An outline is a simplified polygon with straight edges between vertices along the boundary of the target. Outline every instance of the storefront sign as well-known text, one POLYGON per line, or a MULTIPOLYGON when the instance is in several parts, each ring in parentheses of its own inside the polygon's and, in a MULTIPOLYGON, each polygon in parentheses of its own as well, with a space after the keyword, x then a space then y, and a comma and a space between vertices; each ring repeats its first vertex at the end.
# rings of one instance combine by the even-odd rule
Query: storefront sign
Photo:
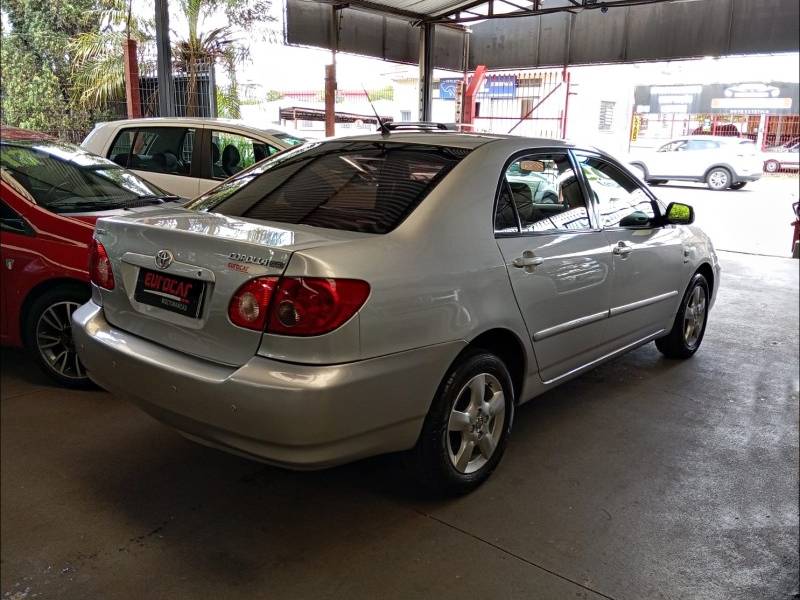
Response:
POLYGON ((800 87, 797 83, 775 82, 750 82, 746 83, 695 85, 670 85, 636 86, 635 91, 635 101, 638 113, 663 114, 687 113, 691 114, 706 113, 731 114, 788 114, 800 112, 798 97, 800 87))

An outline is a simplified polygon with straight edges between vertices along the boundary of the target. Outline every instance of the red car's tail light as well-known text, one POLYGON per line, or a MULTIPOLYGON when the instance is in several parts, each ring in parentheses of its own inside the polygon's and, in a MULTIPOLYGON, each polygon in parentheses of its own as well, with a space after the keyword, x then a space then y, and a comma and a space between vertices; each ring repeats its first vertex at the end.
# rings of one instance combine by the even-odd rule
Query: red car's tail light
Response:
POLYGON ((90 248, 89 265, 90 278, 93 284, 108 290, 113 290, 115 286, 115 282, 111 263, 106 250, 100 242, 94 239, 90 248))
POLYGON ((339 327, 353 316, 365 302, 370 292, 370 285, 362 280, 301 277, 283 277, 280 281, 274 296, 267 332, 271 333, 296 336, 312 336, 327 333, 339 327))
POLYGON ((231 322, 238 326, 249 329, 263 331, 266 323, 271 300, 278 281, 278 277, 263 277, 250 280, 241 286, 230 301, 228 312, 231 322))

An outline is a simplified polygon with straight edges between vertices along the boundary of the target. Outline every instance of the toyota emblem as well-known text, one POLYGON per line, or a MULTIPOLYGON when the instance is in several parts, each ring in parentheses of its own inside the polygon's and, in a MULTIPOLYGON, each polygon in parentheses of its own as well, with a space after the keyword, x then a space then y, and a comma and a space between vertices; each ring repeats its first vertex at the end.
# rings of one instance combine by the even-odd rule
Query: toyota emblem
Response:
POLYGON ((172 253, 168 250, 163 249, 158 251, 155 257, 155 263, 158 268, 163 270, 167 268, 173 263, 174 257, 172 253))

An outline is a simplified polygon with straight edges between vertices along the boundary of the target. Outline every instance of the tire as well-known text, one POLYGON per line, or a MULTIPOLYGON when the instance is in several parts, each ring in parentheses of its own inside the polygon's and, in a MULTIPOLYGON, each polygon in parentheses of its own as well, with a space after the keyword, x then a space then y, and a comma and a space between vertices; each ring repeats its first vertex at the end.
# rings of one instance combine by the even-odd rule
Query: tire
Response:
POLYGON ((667 180, 659 179, 653 179, 651 180, 647 180, 648 185, 654 186, 659 185, 666 183, 667 183, 667 180))
POLYGON ((696 273, 693 277, 682 300, 671 331, 667 336, 657 339, 655 343, 659 351, 667 357, 675 359, 687 359, 694 355, 699 348, 703 340, 707 322, 710 293, 708 282, 702 274, 696 273), (687 315, 687 311, 692 311, 692 305, 697 306, 701 299, 702 307, 687 315), (690 332, 689 325, 690 319, 694 322, 690 332))
POLYGON ((43 371, 62 386, 74 388, 84 388, 93 386, 78 358, 72 338, 71 323, 68 317, 75 309, 89 299, 91 292, 86 288, 76 284, 61 286, 48 290, 33 300, 27 311, 23 331, 26 346, 43 371))
POLYGON ((780 162, 773 160, 767 160, 764 165, 764 170, 769 173, 777 173, 780 169, 780 162))
POLYGON ((745 187, 747 183, 748 182, 739 182, 732 184, 729 189, 735 190, 739 190, 745 187))
POLYGON ((464 355, 449 370, 438 390, 424 423, 418 442, 408 456, 411 469, 419 482, 428 490, 438 495, 458 495, 470 492, 486 481, 501 459, 512 427, 514 410, 514 390, 506 365, 497 356, 479 349, 464 355))
POLYGON ((721 191, 729 188, 731 184, 732 178, 731 174, 726 168, 720 167, 716 167, 709 171, 706 176, 706 183, 709 189, 716 191, 721 191))

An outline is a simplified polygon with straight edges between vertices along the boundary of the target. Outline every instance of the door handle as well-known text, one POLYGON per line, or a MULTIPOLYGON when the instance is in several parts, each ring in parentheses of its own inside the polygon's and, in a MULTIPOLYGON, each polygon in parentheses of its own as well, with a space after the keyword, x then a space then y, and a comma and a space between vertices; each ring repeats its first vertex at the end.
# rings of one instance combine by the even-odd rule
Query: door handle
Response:
POLYGON ((544 258, 535 256, 535 255, 532 251, 526 250, 521 256, 514 259, 512 264, 518 268, 523 268, 528 272, 532 272, 534 268, 544 263, 544 258))
POLYGON ((620 241, 617 245, 613 247, 613 254, 617 255, 623 258, 627 257, 631 253, 633 249, 631 245, 624 241, 620 241))

